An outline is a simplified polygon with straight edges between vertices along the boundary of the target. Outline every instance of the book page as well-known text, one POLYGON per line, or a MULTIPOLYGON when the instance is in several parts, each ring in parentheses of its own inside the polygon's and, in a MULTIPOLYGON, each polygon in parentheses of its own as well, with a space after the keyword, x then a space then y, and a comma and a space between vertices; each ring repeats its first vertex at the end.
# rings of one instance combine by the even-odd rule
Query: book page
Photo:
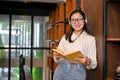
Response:
POLYGON ((79 52, 79 55, 83 56, 83 54, 78 50, 73 51, 68 53, 65 53, 65 56, 70 55, 74 53, 78 54, 79 52))
POLYGON ((57 49, 52 49, 53 51, 57 53, 62 55, 63 57, 64 55, 64 54, 61 50, 57 49))

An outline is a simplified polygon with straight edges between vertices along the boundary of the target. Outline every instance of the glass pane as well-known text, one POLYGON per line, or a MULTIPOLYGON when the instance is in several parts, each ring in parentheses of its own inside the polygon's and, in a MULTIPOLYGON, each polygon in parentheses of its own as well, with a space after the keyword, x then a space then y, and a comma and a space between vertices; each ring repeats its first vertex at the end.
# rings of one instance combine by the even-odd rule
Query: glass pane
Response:
POLYGON ((8 53, 8 50, 6 49, 0 49, 0 80, 8 80, 8 55, 7 57, 8 53))
POLYGON ((30 65, 30 54, 31 54, 31 50, 30 49, 18 49, 16 48, 16 49, 11 49, 11 80, 19 80, 20 77, 20 75, 23 75, 20 73, 20 70, 23 70, 23 67, 22 66, 25 64, 25 65, 30 65), (24 64, 20 64, 20 56, 23 55, 24 58, 26 59, 23 61, 21 63, 24 63, 24 64), (20 69, 20 65, 22 65, 21 67, 22 67, 21 69, 20 69))
POLYGON ((23 16, 16 15, 12 16, 12 26, 11 30, 12 28, 11 33, 11 46, 13 47, 17 47, 15 48, 20 47, 30 47, 31 45, 31 17, 29 16, 23 16))
POLYGON ((9 16, 7 15, 0 15, 0 47, 8 47, 9 43, 9 16))
POLYGON ((34 60, 33 61, 34 65, 32 66, 34 66, 32 70, 33 70, 33 72, 32 77, 33 75, 33 80, 43 80, 43 65, 41 61, 39 61, 43 59, 43 54, 44 50, 34 49, 33 51, 34 59, 33 57, 34 60), (39 64, 34 64, 38 62, 39 62, 39 64))
POLYGON ((32 77, 33 75, 33 80, 43 80, 43 67, 33 67, 33 74, 32 77))
POLYGON ((43 50, 35 49, 33 51, 34 58, 42 58, 43 56, 43 50))
MULTIPOLYGON (((34 28, 33 26, 34 30, 33 33, 34 31, 33 37, 34 35, 33 43, 33 47, 38 47, 36 48, 43 47, 46 45, 44 44, 45 42, 46 37, 45 39, 46 35, 45 37, 45 31, 46 25, 45 25, 48 20, 48 17, 35 16, 34 19, 34 28)), ((44 49, 33 49, 33 64, 34 62, 33 66, 33 70, 32 68, 33 72, 32 70, 33 74, 32 72, 33 80, 43 80, 43 66, 42 62, 43 64, 42 60, 43 62, 43 57, 44 49), (34 64, 37 63, 39 64, 34 64)))
POLYGON ((43 47, 44 43, 45 39, 44 41, 45 37, 45 24, 47 20, 48 22, 48 17, 35 16, 34 19, 34 44, 33 42, 34 47, 43 47))
POLYGON ((19 80, 19 57, 16 57, 15 59, 16 53, 19 53, 19 50, 15 49, 11 49, 11 69, 10 74, 11 72, 10 76, 11 75, 10 79, 13 80, 19 80))
POLYGON ((11 67, 11 80, 19 80, 19 67, 11 67))
POLYGON ((16 49, 11 49, 11 73, 12 71, 11 76, 11 80, 19 80, 20 78, 20 71, 23 69, 19 69, 20 65, 19 58, 21 54, 26 58, 26 61, 27 65, 30 65, 30 59, 29 59, 25 57, 30 57, 30 53, 31 53, 30 49, 24 49, 26 48, 31 48, 31 17, 29 16, 18 15, 14 15, 12 16, 12 20, 11 35, 11 47, 15 48, 16 49), (23 48, 23 49, 19 49, 19 48, 23 48))

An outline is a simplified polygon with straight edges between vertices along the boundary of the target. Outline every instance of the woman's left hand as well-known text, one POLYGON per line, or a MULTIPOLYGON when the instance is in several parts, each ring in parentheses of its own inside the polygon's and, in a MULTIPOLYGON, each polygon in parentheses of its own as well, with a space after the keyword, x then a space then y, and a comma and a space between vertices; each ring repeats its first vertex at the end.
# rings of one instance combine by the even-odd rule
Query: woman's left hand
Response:
POLYGON ((83 64, 86 65, 90 65, 91 61, 91 59, 84 55, 85 56, 81 57, 75 58, 75 63, 83 64))

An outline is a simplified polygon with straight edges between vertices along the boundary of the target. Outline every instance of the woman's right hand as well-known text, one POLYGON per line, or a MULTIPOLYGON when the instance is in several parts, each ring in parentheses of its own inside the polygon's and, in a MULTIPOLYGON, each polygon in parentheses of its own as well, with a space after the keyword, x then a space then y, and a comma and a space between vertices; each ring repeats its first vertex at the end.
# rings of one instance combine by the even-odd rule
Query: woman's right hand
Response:
POLYGON ((63 57, 59 54, 55 52, 54 53, 54 58, 56 58, 58 60, 63 57))

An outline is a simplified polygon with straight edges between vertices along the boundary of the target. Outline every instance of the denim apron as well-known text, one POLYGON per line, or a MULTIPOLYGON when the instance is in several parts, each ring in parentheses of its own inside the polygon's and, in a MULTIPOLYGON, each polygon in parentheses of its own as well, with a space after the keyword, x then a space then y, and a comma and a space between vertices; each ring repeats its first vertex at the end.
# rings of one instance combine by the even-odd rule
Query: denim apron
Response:
POLYGON ((59 62, 57 67, 54 73, 53 80, 86 80, 86 70, 84 65, 80 64, 71 63, 65 60, 63 60, 59 62))

